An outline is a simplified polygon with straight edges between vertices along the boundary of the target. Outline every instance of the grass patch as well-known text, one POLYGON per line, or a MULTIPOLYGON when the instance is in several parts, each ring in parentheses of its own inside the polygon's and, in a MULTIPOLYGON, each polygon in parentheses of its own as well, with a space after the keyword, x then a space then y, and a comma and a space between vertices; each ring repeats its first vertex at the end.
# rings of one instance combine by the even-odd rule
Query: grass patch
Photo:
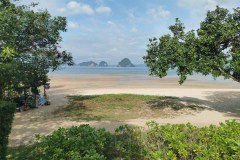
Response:
POLYGON ((56 116, 69 118, 72 120, 98 121, 102 120, 115 121, 122 121, 130 119, 143 118, 165 118, 174 117, 180 114, 191 113, 200 110, 205 109, 200 106, 192 104, 185 102, 180 99, 176 97, 168 97, 152 96, 144 95, 122 94, 108 94, 104 95, 84 96, 69 96, 70 101, 69 105, 54 112, 56 116))

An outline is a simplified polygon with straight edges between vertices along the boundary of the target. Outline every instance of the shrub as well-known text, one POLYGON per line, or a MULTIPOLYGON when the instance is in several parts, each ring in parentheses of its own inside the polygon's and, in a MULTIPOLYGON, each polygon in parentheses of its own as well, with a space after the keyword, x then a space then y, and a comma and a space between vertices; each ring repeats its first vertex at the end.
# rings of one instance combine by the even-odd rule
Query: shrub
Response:
POLYGON ((11 131, 12 121, 13 121, 14 113, 16 109, 16 105, 13 103, 2 101, 0 101, 0 158, 1 160, 5 160, 6 158, 6 154, 8 142, 8 137, 11 131))
POLYGON ((147 149, 148 157, 150 159, 206 159, 240 159, 240 123, 233 121, 226 121, 226 123, 223 123, 218 126, 212 125, 208 127, 199 128, 192 125, 191 124, 163 125, 162 126, 154 122, 148 123, 149 129, 147 132, 146 140, 145 141, 147 149))
POLYGON ((41 159, 84 159, 89 160, 93 159, 100 160, 108 159, 111 160, 113 159, 118 160, 123 159, 130 160, 134 159, 141 160, 156 160, 161 159, 165 160, 169 159, 174 160, 199 159, 227 159, 231 160, 240 159, 240 123, 233 121, 227 121, 219 126, 210 125, 212 126, 200 128, 189 124, 160 125, 155 122, 151 122, 147 124, 150 129, 143 131, 142 128, 125 125, 118 127, 114 134, 108 132, 104 129, 100 129, 96 130, 88 125, 84 125, 77 127, 72 127, 68 129, 61 128, 54 132, 52 135, 40 137, 38 142, 35 145, 34 150, 30 153, 33 157, 32 159, 37 156, 41 159))
POLYGON ((70 128, 64 129, 66 128, 61 128, 55 131, 51 134, 52 135, 39 137, 34 150, 33 149, 32 155, 36 157, 37 155, 40 159, 49 160, 54 160, 67 159, 76 160, 80 159, 93 160, 104 160, 108 158, 108 151, 111 150, 112 137, 111 133, 103 129, 97 129, 93 128, 88 125, 82 125, 78 127, 74 126, 70 128))
POLYGON ((145 153, 143 141, 142 135, 143 137, 143 133, 140 127, 124 125, 116 129, 114 136, 115 143, 114 147, 114 151, 115 155, 112 156, 115 158, 123 159, 136 160, 140 160, 144 158, 145 153))

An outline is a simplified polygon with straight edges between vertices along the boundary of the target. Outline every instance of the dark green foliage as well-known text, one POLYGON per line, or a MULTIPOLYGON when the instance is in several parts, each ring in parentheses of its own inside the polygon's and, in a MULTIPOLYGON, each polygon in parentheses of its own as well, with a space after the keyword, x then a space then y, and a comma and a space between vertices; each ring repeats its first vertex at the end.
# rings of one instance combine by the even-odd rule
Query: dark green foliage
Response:
POLYGON ((112 134, 102 129, 97 130, 87 125, 83 125, 78 127, 72 127, 68 129, 61 128, 53 133, 52 135, 40 137, 37 142, 33 145, 26 156, 30 159, 38 158, 46 160, 51 159, 84 159, 88 160, 95 159, 114 159, 118 160, 123 159, 130 160, 134 159, 139 160, 156 160, 161 159, 166 160, 170 159, 173 160, 214 159, 218 160, 221 159, 235 160, 240 159, 240 123, 235 121, 228 121, 217 126, 212 125, 208 127, 199 128, 190 124, 160 125, 154 122, 147 123, 149 129, 145 131, 142 128, 125 125, 121 126, 112 134))
POLYGON ((208 127, 198 128, 190 124, 184 125, 167 125, 161 126, 153 122, 148 124, 150 128, 147 134, 147 141, 148 145, 146 145, 148 151, 148 155, 150 159, 209 159, 240 159, 240 123, 233 121, 228 121, 225 123, 220 125, 219 127, 212 125, 208 127))
POLYGON ((82 125, 78 127, 72 127, 68 129, 61 128, 54 132, 52 135, 41 137, 36 145, 35 149, 33 153, 34 158, 37 154, 39 159, 50 160, 70 159, 73 160, 83 159, 90 160, 102 160, 106 159, 109 153, 107 152, 112 149, 110 148, 112 140, 112 135, 104 129, 97 130, 86 125, 82 125))
POLYGON ((5 160, 6 158, 6 154, 8 142, 8 137, 10 133, 13 119, 14 117, 14 113, 16 109, 16 105, 13 103, 8 102, 0 101, 0 158, 1 160, 5 160))
POLYGON ((7 160, 29 160, 33 159, 31 155, 30 156, 30 152, 34 149, 34 145, 20 145, 22 146, 12 147, 8 147, 7 154, 7 160))
POLYGON ((144 159, 145 152, 144 147, 142 135, 142 130, 138 127, 123 125, 116 129, 114 136, 115 136, 115 146, 114 144, 115 150, 115 155, 111 155, 120 159, 135 160, 139 160, 144 159))
POLYGON ((160 37, 159 39, 155 38, 150 39, 150 43, 148 46, 147 54, 144 58, 145 62, 150 69, 151 75, 155 75, 161 78, 167 75, 167 71, 170 69, 177 69, 177 73, 180 77, 179 83, 182 84, 186 79, 188 75, 192 75, 194 72, 203 74, 204 75, 211 75, 215 78, 221 76, 225 78, 230 78, 240 83, 240 22, 240 8, 237 8, 232 12, 227 11, 229 10, 218 7, 213 11, 208 11, 206 18, 200 24, 200 28, 196 31, 193 30, 188 32, 183 31, 185 28, 179 19, 176 19, 176 24, 169 27, 172 33, 160 37))
POLYGON ((52 17, 46 10, 44 11, 35 12, 28 6, 17 6, 9 0, 1 0, 0 3, 0 64, 0 99, 4 98, 4 92, 19 91, 19 88, 25 89, 36 88, 45 84, 49 80, 47 75, 50 70, 56 70, 60 65, 65 64, 72 65, 73 63, 72 56, 68 52, 59 50, 61 40, 62 42, 61 32, 66 32, 66 17, 52 17))

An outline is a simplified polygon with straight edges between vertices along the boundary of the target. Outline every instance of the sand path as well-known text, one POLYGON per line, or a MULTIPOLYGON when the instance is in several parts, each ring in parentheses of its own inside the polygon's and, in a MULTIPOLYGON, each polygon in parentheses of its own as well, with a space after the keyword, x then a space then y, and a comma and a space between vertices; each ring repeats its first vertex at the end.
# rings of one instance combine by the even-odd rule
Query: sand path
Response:
POLYGON ((144 126, 146 122, 153 120, 161 124, 172 123, 174 124, 179 123, 186 123, 190 122, 195 125, 200 126, 204 126, 212 124, 218 124, 225 121, 225 120, 234 119, 240 120, 240 91, 239 86, 235 87, 224 87, 207 84, 202 87, 189 87, 194 84, 188 83, 187 87, 178 87, 172 88, 172 86, 167 79, 165 83, 170 85, 163 85, 166 87, 146 87, 149 85, 141 85, 137 84, 133 85, 126 84, 122 86, 117 85, 108 78, 100 80, 100 83, 92 82, 91 80, 78 82, 74 80, 64 79, 59 80, 59 78, 52 81, 52 87, 49 93, 52 104, 49 106, 44 106, 38 109, 35 109, 15 114, 15 117, 9 143, 10 146, 17 146, 27 144, 31 142, 35 134, 39 134, 44 135, 49 134, 60 127, 69 127, 75 125, 85 124, 87 123, 97 128, 101 128, 103 127, 110 131, 112 131, 120 125, 125 124, 144 126), (134 119, 122 122, 95 121, 89 122, 76 122, 61 118, 56 118, 52 113, 57 109, 62 107, 68 103, 66 96, 69 95, 84 95, 107 94, 111 93, 117 94, 120 93, 145 94, 146 95, 175 96, 196 103, 205 105, 209 107, 209 110, 205 110, 195 115, 181 115, 175 118, 157 119, 134 119), (92 83, 93 87, 88 87, 87 89, 83 86, 92 83), (111 87, 107 86, 111 83, 111 87))

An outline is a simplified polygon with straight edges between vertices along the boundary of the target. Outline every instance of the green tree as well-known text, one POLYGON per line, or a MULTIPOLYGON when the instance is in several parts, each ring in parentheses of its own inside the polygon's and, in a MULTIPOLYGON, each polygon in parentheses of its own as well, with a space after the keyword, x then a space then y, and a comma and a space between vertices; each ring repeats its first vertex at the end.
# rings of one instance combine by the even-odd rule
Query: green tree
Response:
POLYGON ((55 70, 61 65, 64 64, 72 65, 73 63, 72 56, 68 52, 60 50, 60 43, 62 39, 60 33, 62 32, 66 32, 66 17, 52 17, 47 10, 43 11, 35 12, 28 6, 16 6, 8 0, 1 0, 0 3, 0 78, 0 99, 1 99, 5 90, 12 89, 17 89, 14 87, 24 85, 26 86, 37 87, 44 84, 48 79, 47 74, 50 69, 55 70), (28 73, 34 73, 31 75, 28 73), (35 82, 33 86, 33 81, 35 82))
MULTIPOLYGON (((27 54, 20 54, 22 55, 18 58, 14 59, 10 62, 3 65, 1 69, 3 72, 0 73, 1 77, 3 77, 2 80, 4 80, 6 83, 5 89, 7 93, 11 93, 15 91, 17 93, 21 93, 25 90, 31 88, 35 89, 36 91, 39 86, 41 86, 45 84, 49 81, 49 79, 47 75, 49 72, 51 68, 51 62, 50 62, 48 57, 47 56, 39 55, 35 56, 27 54), (8 71, 11 70, 10 74, 8 71), (12 80, 8 82, 7 81, 7 80, 12 80)), ((11 94, 6 94, 9 95, 11 94)))
POLYGON ((211 75, 215 78, 221 76, 227 79, 230 78, 240 83, 240 8, 237 8, 230 12, 226 9, 218 7, 213 11, 208 11, 205 20, 200 23, 200 28, 195 31, 193 30, 186 32, 183 23, 178 19, 176 19, 176 24, 169 27, 171 34, 164 35, 159 38, 151 38, 148 46, 147 55, 143 58, 150 70, 150 74, 159 76, 161 78, 167 75, 167 71, 170 69, 176 69, 180 78, 179 83, 182 84, 186 79, 188 75, 192 75, 194 73, 200 73, 204 75, 211 75))

